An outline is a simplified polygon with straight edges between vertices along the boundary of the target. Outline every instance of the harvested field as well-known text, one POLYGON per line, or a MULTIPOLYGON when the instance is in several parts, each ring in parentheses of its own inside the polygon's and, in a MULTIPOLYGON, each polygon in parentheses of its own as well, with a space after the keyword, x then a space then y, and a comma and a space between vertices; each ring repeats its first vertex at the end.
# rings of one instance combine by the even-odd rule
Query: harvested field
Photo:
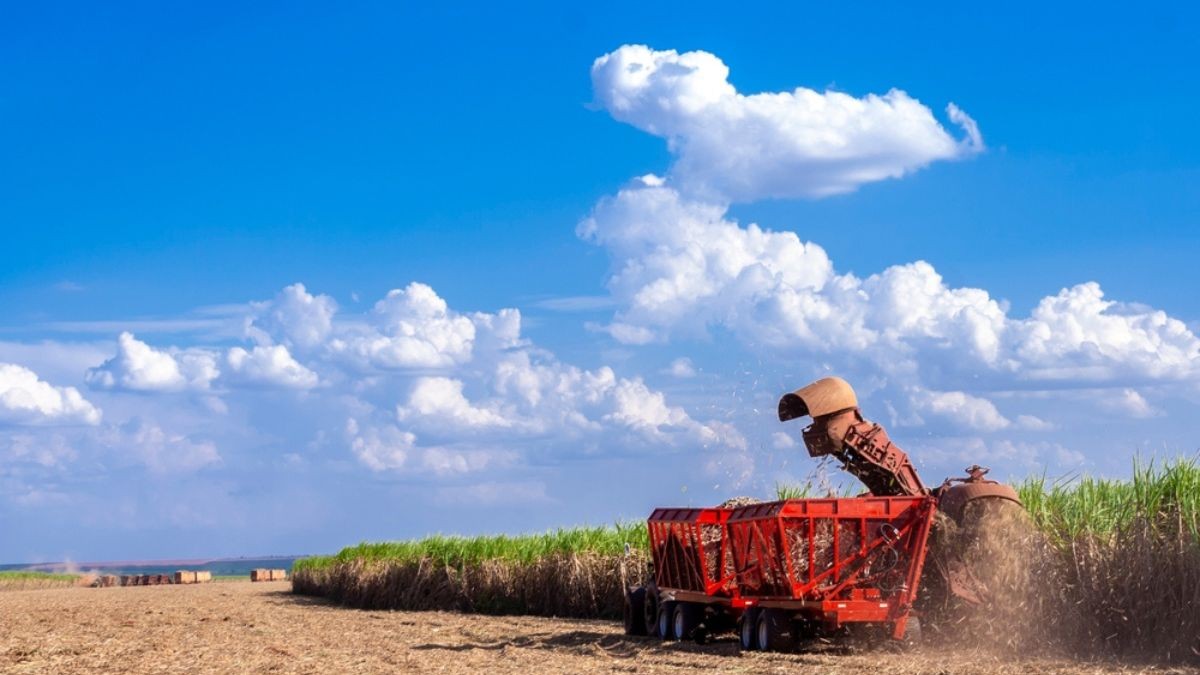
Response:
POLYGON ((0 594, 0 671, 16 673, 368 673, 372 672, 515 673, 519 674, 614 672, 639 673, 755 673, 815 672, 828 673, 1058 673, 1062 674, 1151 672, 1186 673, 1186 669, 1157 669, 1055 660, 1000 660, 955 649, 892 653, 739 654, 734 643, 726 641, 704 647, 625 637, 616 622, 525 617, 490 617, 439 612, 391 612, 346 610, 316 599, 293 595, 287 583, 239 583, 113 588, 68 588, 0 594))

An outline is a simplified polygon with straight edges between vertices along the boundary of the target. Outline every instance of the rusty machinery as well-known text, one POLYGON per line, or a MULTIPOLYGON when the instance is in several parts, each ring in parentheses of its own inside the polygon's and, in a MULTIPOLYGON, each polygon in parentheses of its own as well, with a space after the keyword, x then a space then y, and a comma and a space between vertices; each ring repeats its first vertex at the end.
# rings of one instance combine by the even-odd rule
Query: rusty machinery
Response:
POLYGON ((703 638, 714 633, 736 628, 742 649, 778 650, 800 638, 860 626, 877 628, 890 638, 912 640, 920 625, 914 608, 923 582, 927 604, 956 602, 978 604, 988 601, 988 590, 958 555, 948 549, 927 557, 936 516, 961 525, 972 504, 998 501, 1021 504, 1013 488, 984 478, 988 469, 972 465, 963 479, 948 479, 932 491, 924 485, 906 453, 892 442, 883 427, 862 417, 853 388, 841 378, 828 377, 780 398, 778 414, 781 421, 812 417, 802 436, 811 457, 833 457, 870 490, 861 497, 786 500, 727 508, 659 508, 647 520, 655 579, 626 591, 625 626, 627 633, 672 639, 703 638))

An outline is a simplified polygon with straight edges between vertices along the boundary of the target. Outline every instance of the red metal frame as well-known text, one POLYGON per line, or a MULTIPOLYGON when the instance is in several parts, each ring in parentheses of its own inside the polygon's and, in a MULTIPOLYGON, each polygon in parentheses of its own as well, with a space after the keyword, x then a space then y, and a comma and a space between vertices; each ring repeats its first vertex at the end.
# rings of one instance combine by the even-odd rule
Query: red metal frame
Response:
POLYGON ((936 502, 932 497, 870 497, 790 500, 744 506, 734 510, 725 521, 736 570, 736 590, 747 604, 791 610, 836 627, 849 622, 893 622, 893 637, 903 637, 912 602, 916 596, 936 502))
POLYGON ((648 520, 649 537, 657 587, 661 589, 696 593, 708 596, 727 598, 737 595, 736 576, 725 526, 733 510, 720 508, 659 508, 654 511, 648 520))

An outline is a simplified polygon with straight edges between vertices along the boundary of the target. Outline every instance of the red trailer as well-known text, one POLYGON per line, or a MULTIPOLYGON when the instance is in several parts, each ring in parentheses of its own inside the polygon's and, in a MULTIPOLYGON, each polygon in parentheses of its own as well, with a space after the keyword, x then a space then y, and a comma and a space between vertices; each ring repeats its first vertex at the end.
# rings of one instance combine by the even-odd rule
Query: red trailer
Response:
POLYGON ((647 519, 655 581, 626 594, 626 631, 632 634, 648 634, 670 640, 704 637, 738 627, 743 649, 773 650, 820 630, 833 631, 855 622, 883 626, 896 640, 905 636, 924 561, 925 548, 936 503, 932 497, 863 497, 855 498, 783 500, 734 508, 659 508, 647 519))
POLYGON ((729 545, 726 524, 735 509, 724 508, 658 508, 647 521, 654 569, 654 580, 644 586, 632 589, 626 594, 625 627, 628 634, 649 635, 676 640, 695 638, 701 641, 709 634, 733 628, 745 605, 738 592, 733 555, 729 545))
POLYGON ((776 650, 795 640, 824 632, 833 632, 849 624, 871 624, 884 627, 893 639, 903 639, 912 621, 910 617, 925 560, 926 545, 936 507, 934 497, 870 497, 786 500, 740 507, 729 516, 726 528, 737 574, 736 585, 747 610, 742 614, 739 632, 743 649, 776 650))

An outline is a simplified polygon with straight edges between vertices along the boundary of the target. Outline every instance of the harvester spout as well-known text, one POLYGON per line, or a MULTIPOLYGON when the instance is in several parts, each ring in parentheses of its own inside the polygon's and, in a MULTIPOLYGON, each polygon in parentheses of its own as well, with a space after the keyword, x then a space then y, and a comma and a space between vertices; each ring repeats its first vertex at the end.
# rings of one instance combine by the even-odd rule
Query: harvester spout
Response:
POLYGON ((782 397, 779 403, 779 420, 785 421, 811 415, 814 421, 803 430, 803 439, 811 457, 833 456, 841 461, 843 469, 860 479, 875 496, 920 496, 928 493, 906 453, 891 441, 883 427, 865 419, 859 410, 856 395, 848 383, 840 378, 829 376, 782 397))

